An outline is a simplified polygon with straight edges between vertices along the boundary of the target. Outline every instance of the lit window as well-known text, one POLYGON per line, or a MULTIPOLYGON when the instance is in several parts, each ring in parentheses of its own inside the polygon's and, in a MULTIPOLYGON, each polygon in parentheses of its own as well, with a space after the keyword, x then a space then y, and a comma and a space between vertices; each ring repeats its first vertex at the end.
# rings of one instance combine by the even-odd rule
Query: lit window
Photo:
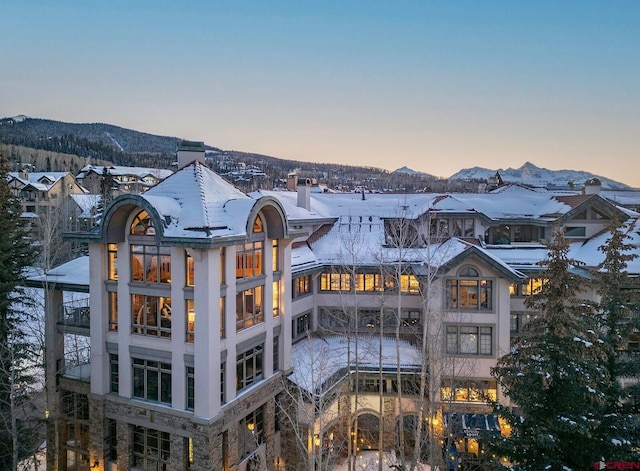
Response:
MULTIPOLYGON (((241 460, 245 458, 255 451, 264 441, 264 406, 261 406, 241 420, 238 425, 238 455, 241 460)), ((260 469, 252 467, 248 469, 260 469)))
POLYGON ((264 274, 263 273, 263 241, 258 241, 236 246, 236 278, 247 278, 264 274))
POLYGON ((400 275, 400 280, 401 292, 409 294, 419 294, 419 283, 415 275, 409 274, 400 275))
POLYGON ((263 224, 261 219, 259 218, 261 217, 256 217, 256 218, 253 225, 253 232, 256 233, 262 233, 263 231, 263 224))
POLYGON ((278 240, 274 239, 273 241, 272 239, 272 271, 276 272, 277 271, 279 270, 279 245, 278 240))
POLYGON ((343 273, 322 273, 320 276, 320 287, 321 291, 350 291, 351 287, 351 278, 349 274, 343 273))
POLYGON ((468 267, 460 271, 458 279, 450 279, 446 280, 447 298, 447 308, 452 309, 487 310, 492 310, 493 292, 493 284, 491 280, 483 279, 478 278, 479 274, 475 269, 468 267))
POLYGON ((108 280, 118 280, 117 267, 117 244, 108 244, 108 280))
POLYGON ((147 335, 167 337, 171 337, 171 298, 167 297, 150 296, 137 294, 131 294, 132 318, 132 333, 147 335))
POLYGON ((301 296, 305 294, 310 294, 312 291, 311 275, 306 275, 295 278, 293 285, 293 298, 301 296))
POLYGON ((274 281, 272 287, 272 291, 273 313, 273 317, 278 317, 280 312, 280 281, 274 281))
POLYGON ((131 280, 136 282, 153 283, 171 283, 171 260, 169 248, 147 245, 131 245, 131 280))
POLYGON ((186 300, 186 342, 193 342, 195 338, 195 311, 194 300, 186 300))
POLYGON ((192 257, 187 253, 186 254, 186 285, 189 286, 194 286, 195 279, 194 268, 194 261, 192 257))
POLYGON ((481 380, 455 379, 447 378, 442 380, 441 391, 441 400, 445 401, 462 402, 480 402, 484 403, 488 400, 497 400, 497 382, 489 380, 481 380))
POLYGON ((254 325, 264 321, 263 310, 263 286, 258 286, 236 293, 236 330, 240 330, 254 325))
POLYGON ((142 211, 137 214, 132 223, 130 233, 133 235, 155 235, 155 229, 152 221, 150 217, 146 211, 142 211))

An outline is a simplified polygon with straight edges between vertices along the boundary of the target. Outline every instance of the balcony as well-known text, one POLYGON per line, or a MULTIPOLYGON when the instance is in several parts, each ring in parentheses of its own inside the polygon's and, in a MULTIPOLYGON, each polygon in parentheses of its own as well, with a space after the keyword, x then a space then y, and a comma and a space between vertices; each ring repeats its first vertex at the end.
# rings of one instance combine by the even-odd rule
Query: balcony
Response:
POLYGON ((57 322, 59 330, 61 329, 65 332, 76 333, 83 335, 89 335, 90 319, 89 297, 64 303, 59 309, 57 322))

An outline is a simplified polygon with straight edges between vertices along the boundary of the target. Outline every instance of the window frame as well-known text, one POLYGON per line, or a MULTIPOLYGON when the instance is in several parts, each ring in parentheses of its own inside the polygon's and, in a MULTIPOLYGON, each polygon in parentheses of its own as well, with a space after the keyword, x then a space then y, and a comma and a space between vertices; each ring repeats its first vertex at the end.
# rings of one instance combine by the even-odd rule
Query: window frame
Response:
POLYGON ((461 356, 493 357, 495 349, 495 338, 494 340, 495 329, 494 325, 447 324, 445 327, 445 351, 446 355, 461 356), (475 345, 475 349, 471 351, 472 345, 475 345), (474 334, 477 337, 473 339, 474 334))
POLYGON ((236 392, 238 393, 259 382, 264 379, 264 344, 260 344, 237 355, 236 358, 236 392))
POLYGON ((134 357, 132 358, 133 392, 133 398, 145 401, 170 405, 172 404, 172 396, 171 381, 172 375, 171 363, 167 363, 159 360, 151 360, 134 357))

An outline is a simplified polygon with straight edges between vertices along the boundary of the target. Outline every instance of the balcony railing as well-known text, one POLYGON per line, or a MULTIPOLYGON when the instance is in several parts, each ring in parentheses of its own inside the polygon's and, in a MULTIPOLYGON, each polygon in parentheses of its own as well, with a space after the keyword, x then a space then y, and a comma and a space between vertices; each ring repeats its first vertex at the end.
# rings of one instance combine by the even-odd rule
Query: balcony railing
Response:
POLYGON ((80 327, 89 328, 90 324, 90 319, 89 298, 82 299, 71 301, 63 304, 60 308, 58 315, 58 324, 74 327, 80 327))

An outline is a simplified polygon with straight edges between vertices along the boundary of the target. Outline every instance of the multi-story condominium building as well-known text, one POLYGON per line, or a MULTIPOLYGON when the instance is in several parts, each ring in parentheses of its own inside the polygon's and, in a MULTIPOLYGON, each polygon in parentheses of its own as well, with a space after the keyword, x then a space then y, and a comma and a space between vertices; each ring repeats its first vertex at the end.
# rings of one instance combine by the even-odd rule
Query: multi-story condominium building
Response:
MULTIPOLYGON (((610 220, 625 221, 636 246, 640 245, 638 213, 618 207, 597 194, 556 193, 508 186, 487 194, 364 195, 312 193, 310 181, 299 181, 297 192, 258 192, 246 195, 204 166, 202 153, 186 149, 179 153, 179 170, 143 194, 120 195, 107 206, 97 230, 74 236, 89 242, 89 255, 31 281, 47 288, 47 377, 49 405, 48 458, 50 469, 196 469, 201 470, 314 469, 314 455, 338 460, 350 451, 412 447, 410 437, 398 444, 399 433, 423 422, 430 425, 423 433, 431 441, 446 437, 471 456, 481 454, 476 438, 480 432, 501 433, 485 401, 486 397, 506 400, 489 372, 531 315, 522 301, 541 286, 543 276, 537 263, 547 255, 545 245, 554 227, 561 224, 585 273, 597 266, 610 220), (69 335, 89 336, 90 355, 75 363, 64 340, 69 335), (63 296, 62 292, 90 292, 90 298, 82 302, 63 296)), ((640 261, 628 266, 630 276, 640 276, 640 261)))
POLYGON ((100 166, 88 165, 83 167, 76 177, 82 186, 92 193, 101 194, 102 192, 103 179, 108 175, 112 195, 115 196, 126 193, 143 193, 173 173, 171 170, 140 167, 112 166, 100 166))
POLYGON ((61 205, 68 195, 79 194, 85 194, 86 192, 79 184, 70 172, 10 172, 8 175, 8 182, 15 196, 19 198, 22 204, 23 213, 32 215, 32 217, 36 217, 48 208, 57 207, 61 205))

